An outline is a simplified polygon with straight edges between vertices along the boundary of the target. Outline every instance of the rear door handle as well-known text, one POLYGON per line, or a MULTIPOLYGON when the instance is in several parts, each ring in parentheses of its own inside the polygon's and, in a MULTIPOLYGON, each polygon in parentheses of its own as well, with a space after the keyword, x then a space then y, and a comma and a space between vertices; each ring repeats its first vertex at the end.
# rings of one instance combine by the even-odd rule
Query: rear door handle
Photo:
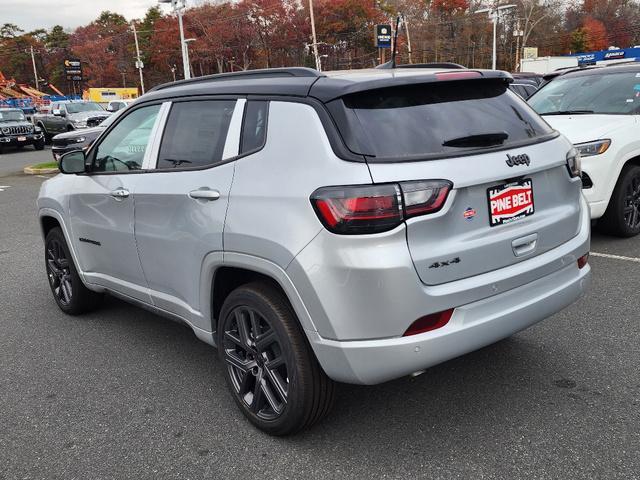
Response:
POLYGON ((129 191, 123 188, 119 188, 110 192, 110 195, 116 199, 119 200, 129 197, 130 193, 129 191))
POLYGON ((212 201, 216 200, 220 198, 220 192, 216 190, 208 189, 197 189, 189 192, 189 197, 194 199, 212 201))

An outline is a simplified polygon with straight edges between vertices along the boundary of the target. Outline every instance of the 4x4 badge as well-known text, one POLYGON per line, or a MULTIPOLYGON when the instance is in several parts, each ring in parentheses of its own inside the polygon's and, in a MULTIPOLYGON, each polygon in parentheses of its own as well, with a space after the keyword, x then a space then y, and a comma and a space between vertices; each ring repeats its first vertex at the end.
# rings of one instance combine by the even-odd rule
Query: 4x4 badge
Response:
POLYGON ((523 154, 512 156, 508 154, 507 155, 508 159, 506 160, 506 164, 510 167, 512 167, 518 165, 525 165, 529 166, 530 164, 530 159, 528 155, 527 154, 523 154))

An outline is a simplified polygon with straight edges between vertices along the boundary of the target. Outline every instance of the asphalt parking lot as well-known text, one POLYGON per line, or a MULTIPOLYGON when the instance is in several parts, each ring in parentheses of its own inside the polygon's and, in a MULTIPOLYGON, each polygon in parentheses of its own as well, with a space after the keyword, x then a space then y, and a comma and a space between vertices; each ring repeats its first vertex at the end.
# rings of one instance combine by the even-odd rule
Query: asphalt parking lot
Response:
POLYGON ((591 263, 595 277, 589 294, 573 306, 530 329, 494 345, 430 369, 423 375, 372 387, 341 385, 332 415, 312 430, 292 438, 272 438, 253 429, 233 404, 213 349, 197 340, 189 329, 117 300, 109 298, 101 310, 83 317, 67 317, 58 310, 51 296, 44 273, 42 243, 36 219, 35 197, 44 178, 21 175, 22 166, 50 160, 50 152, 25 151, 0 154, 0 411, 0 479, 259 478, 454 478, 627 479, 640 477, 640 239, 621 240, 594 234, 591 263))

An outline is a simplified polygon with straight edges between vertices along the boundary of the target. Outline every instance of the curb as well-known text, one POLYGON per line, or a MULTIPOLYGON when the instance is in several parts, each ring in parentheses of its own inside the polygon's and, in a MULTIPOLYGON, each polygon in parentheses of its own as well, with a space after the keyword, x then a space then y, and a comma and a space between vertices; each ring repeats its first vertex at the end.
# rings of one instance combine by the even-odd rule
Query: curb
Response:
POLYGON ((60 172, 58 168, 35 168, 28 166, 23 169, 23 173, 31 175, 48 174, 55 174, 60 172))

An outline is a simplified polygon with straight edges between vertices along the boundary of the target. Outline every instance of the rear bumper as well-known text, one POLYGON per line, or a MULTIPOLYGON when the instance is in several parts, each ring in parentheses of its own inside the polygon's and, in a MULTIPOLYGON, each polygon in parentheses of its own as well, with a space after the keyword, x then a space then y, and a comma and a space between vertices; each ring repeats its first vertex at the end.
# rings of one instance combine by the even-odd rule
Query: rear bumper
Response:
POLYGON ((586 201, 582 198, 581 216, 578 234, 569 241, 549 251, 505 268, 441 285, 429 286, 421 283, 407 253, 406 239, 392 238, 399 233, 390 232, 388 238, 357 239, 358 246, 349 243, 349 239, 339 239, 341 247, 334 243, 335 236, 321 234, 300 253, 287 269, 287 273, 293 282, 313 323, 314 330, 306 329, 309 341, 321 365, 329 377, 341 382, 361 384, 375 384, 410 374, 490 344, 528 327, 563 309, 579 298, 587 289, 590 278, 590 267, 578 268, 576 260, 590 250, 590 219, 586 201), (409 337, 401 337, 411 323, 421 316, 455 307, 455 312, 449 323, 440 329, 409 337))
POLYGON ((342 382, 360 384, 376 384, 413 373, 488 345, 524 329, 550 316, 571 304, 583 294, 589 285, 591 273, 588 265, 580 270, 575 263, 553 274, 499 295, 457 308, 450 322, 444 327, 435 331, 413 336, 387 339, 343 342, 323 339, 315 332, 308 334, 317 357, 329 377, 342 382))

